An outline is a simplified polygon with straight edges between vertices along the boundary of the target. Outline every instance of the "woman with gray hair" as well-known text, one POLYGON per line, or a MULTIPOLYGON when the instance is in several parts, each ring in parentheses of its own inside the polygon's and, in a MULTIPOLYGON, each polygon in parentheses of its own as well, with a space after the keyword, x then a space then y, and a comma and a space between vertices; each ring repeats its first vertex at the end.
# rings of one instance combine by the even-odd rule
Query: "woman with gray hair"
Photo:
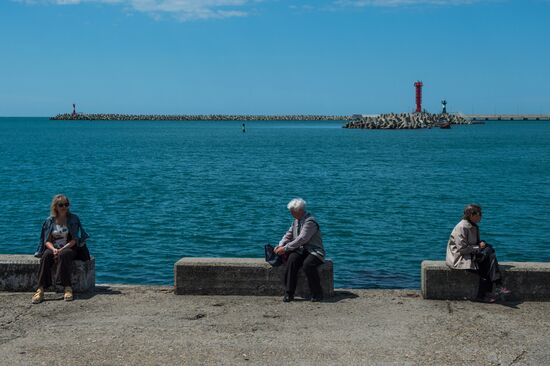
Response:
POLYGON ((464 209, 463 219, 456 225, 451 234, 447 245, 446 264, 453 269, 463 269, 472 271, 478 274, 480 277, 477 300, 488 302, 495 302, 498 296, 511 293, 508 289, 502 286, 501 274, 495 252, 492 246, 480 239, 479 227, 478 224, 481 220, 482 215, 482 211, 480 206, 476 204, 469 204, 464 209))
POLYGON ((286 254, 288 255, 285 277, 285 294, 283 300, 285 302, 289 302, 293 300, 297 284, 298 271, 302 266, 306 275, 312 296, 311 301, 316 302, 322 301, 323 295, 318 272, 316 268, 324 262, 325 251, 323 245, 321 233, 319 225, 316 220, 306 209, 306 202, 300 198, 295 198, 288 203, 287 207, 294 218, 294 221, 275 249, 275 253, 279 255, 286 254))

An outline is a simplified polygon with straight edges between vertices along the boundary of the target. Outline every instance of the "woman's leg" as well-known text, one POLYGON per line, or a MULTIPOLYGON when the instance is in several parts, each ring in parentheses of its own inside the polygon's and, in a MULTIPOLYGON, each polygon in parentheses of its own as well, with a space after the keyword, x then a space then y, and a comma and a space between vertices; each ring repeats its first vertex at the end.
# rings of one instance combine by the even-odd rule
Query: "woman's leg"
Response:
POLYGON ((296 289, 298 276, 298 272, 304 261, 305 256, 296 252, 291 252, 288 257, 287 262, 287 266, 285 276, 285 296, 289 296, 292 300, 296 289))
POLYGON ((484 261, 479 263, 479 267, 483 272, 483 277, 487 280, 491 282, 491 288, 494 285, 501 285, 501 274, 500 270, 496 256, 496 253, 492 247, 492 246, 488 245, 484 250, 486 254, 484 261))
POLYGON ((54 264, 54 257, 53 253, 50 249, 46 249, 43 253, 40 260, 40 265, 38 277, 38 287, 41 287, 45 289, 51 286, 51 269, 54 264))
POLYGON ((318 300, 322 299, 323 295, 322 290, 320 283, 320 279, 317 267, 322 264, 322 260, 320 260, 316 255, 308 254, 303 263, 303 268, 306 275, 311 293, 313 299, 318 300))
POLYGON ((484 298, 487 294, 492 292, 493 287, 492 282, 487 279, 484 274, 480 273, 480 271, 478 271, 479 279, 478 293, 477 297, 480 299, 484 298))
POLYGON ((63 287, 71 286, 71 275, 72 263, 76 254, 75 250, 71 249, 64 249, 59 252, 58 257, 59 265, 57 274, 59 279, 60 277, 63 287))

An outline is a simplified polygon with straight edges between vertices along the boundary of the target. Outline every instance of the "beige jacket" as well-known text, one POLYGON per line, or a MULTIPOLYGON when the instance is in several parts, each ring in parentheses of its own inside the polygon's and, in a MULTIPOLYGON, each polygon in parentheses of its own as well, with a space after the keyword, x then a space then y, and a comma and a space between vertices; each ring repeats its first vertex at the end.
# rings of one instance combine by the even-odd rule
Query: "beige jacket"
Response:
POLYGON ((477 269, 477 263, 472 260, 472 255, 479 252, 479 228, 468 221, 463 219, 455 226, 450 236, 447 247, 446 258, 446 264, 450 267, 456 269, 477 269))

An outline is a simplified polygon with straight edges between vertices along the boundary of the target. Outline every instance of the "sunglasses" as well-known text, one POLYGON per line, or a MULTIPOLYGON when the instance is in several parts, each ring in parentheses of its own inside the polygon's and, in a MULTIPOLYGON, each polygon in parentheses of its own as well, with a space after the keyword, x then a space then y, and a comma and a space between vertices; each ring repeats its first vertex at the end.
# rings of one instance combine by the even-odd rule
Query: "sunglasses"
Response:
POLYGON ((57 203, 57 207, 61 208, 63 207, 67 207, 67 208, 69 207, 69 203, 57 203))

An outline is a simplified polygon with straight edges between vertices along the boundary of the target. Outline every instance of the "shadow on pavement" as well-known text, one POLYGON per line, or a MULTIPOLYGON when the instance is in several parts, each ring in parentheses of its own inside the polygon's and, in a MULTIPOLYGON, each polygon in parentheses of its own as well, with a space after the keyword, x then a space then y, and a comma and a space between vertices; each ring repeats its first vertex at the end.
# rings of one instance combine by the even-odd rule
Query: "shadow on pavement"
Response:
POLYGON ((75 299, 89 299, 97 295, 118 295, 122 294, 122 292, 118 290, 114 290, 114 289, 107 285, 96 285, 93 291, 84 293, 78 293, 76 294, 75 299))
POLYGON ((352 292, 343 290, 335 290, 333 296, 329 298, 324 299, 323 302, 330 303, 334 303, 338 302, 342 300, 350 299, 354 299, 359 297, 358 295, 352 292))

